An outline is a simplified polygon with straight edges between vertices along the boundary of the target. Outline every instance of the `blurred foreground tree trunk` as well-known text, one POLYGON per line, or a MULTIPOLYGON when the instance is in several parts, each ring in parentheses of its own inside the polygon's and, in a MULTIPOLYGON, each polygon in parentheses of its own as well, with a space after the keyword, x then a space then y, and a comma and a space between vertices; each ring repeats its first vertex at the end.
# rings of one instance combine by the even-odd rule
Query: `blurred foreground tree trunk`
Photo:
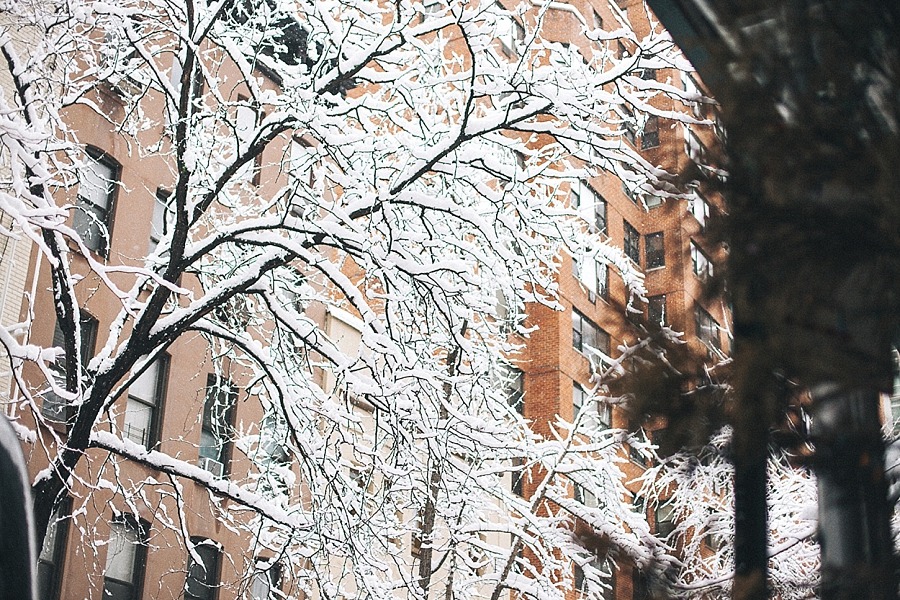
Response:
POLYGON ((729 214, 724 230, 730 244, 727 285, 734 306, 735 370, 736 566, 734 598, 766 598, 765 450, 770 429, 784 413, 785 396, 777 392, 786 382, 799 383, 811 391, 812 437, 816 450, 815 467, 819 483, 819 539, 822 549, 821 598, 896 598, 897 587, 886 492, 879 394, 891 388, 890 345, 897 344, 900 271, 900 205, 897 201, 900 166, 899 4, 874 0, 815 2, 808 0, 769 0, 749 2, 654 0, 649 2, 694 64, 722 107, 730 163, 725 187, 729 214))

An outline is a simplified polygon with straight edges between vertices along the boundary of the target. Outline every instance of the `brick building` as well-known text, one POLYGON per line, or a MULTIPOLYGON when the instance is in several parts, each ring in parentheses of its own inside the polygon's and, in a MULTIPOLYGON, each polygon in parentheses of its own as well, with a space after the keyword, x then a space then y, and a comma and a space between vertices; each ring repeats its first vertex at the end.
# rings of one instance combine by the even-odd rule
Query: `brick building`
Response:
MULTIPOLYGON (((197 465, 196 479, 177 484, 158 469, 138 461, 111 459, 107 448, 90 448, 70 487, 73 498, 93 497, 83 531, 70 530, 67 518, 53 521, 41 553, 38 573, 42 600, 96 597, 190 599, 267 598, 275 583, 285 593, 295 592, 297 583, 278 575, 274 563, 219 518, 205 488, 229 474, 249 474, 254 468, 221 431, 240 423, 261 425, 266 414, 247 392, 249 374, 238 364, 214 361, 215 350, 199 335, 181 339, 139 366, 119 393, 127 399, 106 415, 111 430, 138 449, 159 450, 197 465), (117 488, 111 475, 129 482, 162 481, 163 493, 134 500, 117 488), (192 553, 178 537, 181 533, 196 544, 192 553), (155 526, 163 514, 167 526, 155 526), (197 568, 198 556, 208 568, 197 568)), ((617 271, 595 257, 563 256, 558 282, 562 312, 529 305, 526 326, 536 326, 517 362, 523 373, 524 415, 543 434, 556 414, 570 419, 597 382, 591 375, 606 358, 618 359, 619 346, 636 343, 644 329, 660 322, 685 333, 689 344, 698 351, 728 352, 724 307, 701 300, 701 285, 721 253, 704 239, 704 224, 721 206, 714 197, 704 198, 700 189, 688 199, 659 200, 636 183, 607 174, 564 184, 570 206, 585 217, 585 227, 625 253, 628 273, 642 273, 648 303, 633 299, 617 271)), ((116 89, 99 86, 89 98, 95 110, 79 105, 65 115, 91 158, 79 176, 82 186, 61 191, 61 200, 77 207, 69 224, 85 238, 91 258, 103 260, 111 256, 126 266, 139 266, 166 228, 166 203, 174 184, 172 166, 164 156, 139 156, 105 115, 119 117, 123 108, 116 89)), ((685 171, 713 143, 711 126, 689 127, 661 118, 638 122, 624 107, 620 117, 632 144, 651 163, 674 173, 685 171)), ((627 14, 639 38, 646 23, 641 2, 591 2, 555 6, 546 13, 545 31, 576 51, 588 43, 582 36, 585 14, 593 20, 589 27, 614 30, 627 14)), ((75 292, 82 311, 82 353, 88 357, 97 355, 122 308, 120 298, 98 282, 84 256, 74 256, 72 270, 80 279, 75 292)), ((46 469, 51 451, 66 442, 69 407, 64 399, 37 383, 32 388, 34 407, 50 426, 37 426, 26 409, 11 411, 40 432, 26 447, 32 477, 46 469)), ((55 313, 50 273, 28 260, 27 245, 10 242, 15 250, 27 252, 7 264, 9 298, 33 289, 36 314, 55 313)), ((314 306, 309 315, 343 343, 354 343, 354 316, 314 306)), ((695 83, 673 68, 643 69, 635 77, 646 82, 667 82, 693 95, 695 83)), ((612 574, 616 599, 639 598, 633 584, 643 585, 639 575, 624 563, 612 574)), ((30 335, 43 346, 62 345, 54 319, 37 319, 30 335)), ((601 418, 611 427, 625 427, 628 417, 620 407, 602 405, 601 418)), ((702 107, 661 98, 658 111, 696 111, 697 118, 705 118, 702 107)), ((281 172, 256 173, 254 186, 278 186, 281 172)), ((642 454, 633 452, 635 461, 625 469, 630 475, 641 470, 642 454)), ((141 134, 166 141, 162 120, 158 128, 141 134)), ((336 384, 320 371, 320 386, 330 390, 336 384)), ((181 284, 199 292, 201 284, 188 276, 181 284)), ((73 506, 63 501, 57 509, 62 516, 73 506)), ((620 57, 630 51, 628 44, 618 41, 620 57)), ((4 325, 13 320, 4 301, 4 325)), ((235 81, 235 97, 247 92, 235 81)), ((522 493, 529 495, 529 483, 524 480, 522 493)), ((30 381, 42 381, 34 370, 30 381)))

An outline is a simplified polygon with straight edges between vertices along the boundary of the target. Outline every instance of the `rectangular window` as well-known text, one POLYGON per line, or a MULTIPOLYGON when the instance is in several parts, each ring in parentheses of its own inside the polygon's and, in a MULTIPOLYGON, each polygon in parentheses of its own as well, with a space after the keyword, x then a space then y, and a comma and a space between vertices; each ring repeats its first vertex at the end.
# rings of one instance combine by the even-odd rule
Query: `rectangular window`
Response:
POLYGON ((602 234, 606 234, 607 230, 607 204, 605 200, 594 193, 594 225, 598 233, 602 234))
POLYGON ((610 336, 576 309, 572 309, 572 314, 573 324, 572 331, 573 347, 578 351, 585 354, 588 347, 593 348, 609 355, 610 336))
POLYGON ((581 411, 588 397, 588 394, 580 384, 573 382, 573 421, 581 411))
POLYGON ((232 446, 233 428, 233 420, 236 401, 236 391, 228 380, 209 374, 207 382, 206 395, 203 408, 201 438, 199 452, 199 466, 220 477, 228 474, 232 446))
POLYGON ((596 285, 597 295, 605 300, 608 300, 609 294, 609 269, 607 265, 598 261, 596 264, 596 285))
POLYGON ((676 525, 674 519, 674 508, 670 502, 664 502, 659 504, 655 512, 656 530, 657 537, 664 539, 668 537, 674 530, 676 525))
POLYGON ((113 600, 139 600, 141 591, 147 548, 147 528, 145 523, 136 521, 130 518, 113 521, 110 525, 110 538, 107 547, 106 567, 104 573, 104 583, 103 598, 113 600))
POLYGON ((589 508, 597 508, 599 504, 598 498, 591 492, 579 484, 574 484, 574 499, 589 508))
MULTIPOLYGON (((80 348, 82 369, 86 367, 90 359, 94 354, 96 339, 98 331, 98 322, 94 317, 82 312, 80 324, 81 333, 80 348)), ((44 395, 41 411, 42 415, 49 420, 62 423, 69 419, 68 401, 51 391, 47 391, 44 395)), ((60 388, 65 388, 68 365, 68 357, 63 353, 52 367, 55 382, 60 388)), ((64 335, 58 321, 54 331, 53 346, 65 350, 65 342, 64 335)))
POLYGON ((689 202, 689 208, 691 213, 697 220, 700 223, 701 229, 704 229, 710 216, 710 205, 696 189, 693 197, 689 202))
POLYGON ((605 234, 607 230, 607 205, 605 199, 593 189, 591 185, 581 180, 571 183, 570 200, 570 205, 579 212, 581 216, 593 226, 597 233, 605 234))
POLYGON ((277 597, 276 592, 280 586, 281 572, 281 566, 278 562, 273 564, 263 564, 257 565, 257 570, 254 572, 250 588, 250 600, 270 600, 277 597))
POLYGON ((169 204, 171 193, 161 188, 156 191, 151 222, 151 228, 149 250, 150 253, 154 252, 163 236, 168 233, 175 220, 175 214, 169 204))
POLYGON ((37 573, 37 583, 38 597, 42 600, 58 600, 60 591, 68 532, 68 519, 71 503, 71 499, 67 498, 58 505, 52 514, 38 558, 37 573))
POLYGON ((713 264, 697 245, 692 241, 690 246, 692 265, 694 274, 702 280, 705 280, 713 275, 714 269, 713 264))
MULTIPOLYGON (((650 115, 644 125, 643 132, 641 139, 641 149, 647 149, 657 147, 659 144, 659 118, 654 115, 650 115)), ((653 77, 655 80, 655 71, 653 71, 653 77)), ((644 70, 645 73, 652 70, 644 70)))
POLYGON ((73 226, 87 248, 105 257, 108 255, 110 239, 111 218, 119 172, 119 167, 113 160, 99 150, 88 148, 84 162, 79 169, 79 186, 73 221, 73 226))
POLYGON ((713 317, 705 310, 699 306, 695 306, 695 317, 696 335, 698 339, 707 345, 718 350, 720 349, 719 326, 713 317))
POLYGON ((221 554, 218 544, 208 539, 191 537, 191 542, 194 546, 194 552, 200 557, 200 562, 196 562, 192 554, 189 554, 186 580, 185 585, 185 600, 216 600, 219 585, 221 554))
POLYGON ((152 362, 136 380, 129 386, 125 417, 124 435, 129 439, 150 449, 154 447, 159 440, 161 410, 165 392, 169 361, 167 356, 161 356, 152 362))
POLYGON ((519 369, 508 365, 504 370, 504 387, 506 394, 508 405, 520 415, 524 414, 524 373, 519 369))
POLYGON ((526 476, 525 471, 525 460, 522 458, 512 458, 511 481, 511 492, 518 496, 523 497, 524 495, 523 483, 526 476))
POLYGON ((656 295, 648 298, 648 320, 651 324, 663 326, 667 325, 666 316, 666 295, 656 295))
POLYGON ((629 223, 625 220, 624 225, 624 252, 635 264, 640 265, 640 237, 637 230, 629 223))
POLYGON ((646 268, 649 269, 664 267, 665 263, 664 232, 657 232, 646 235, 645 243, 646 268))
POLYGON ((496 37, 501 43, 501 49, 506 56, 513 59, 518 57, 519 46, 524 39, 525 35, 524 29, 512 15, 498 2, 497 6, 502 12, 496 22, 496 37))

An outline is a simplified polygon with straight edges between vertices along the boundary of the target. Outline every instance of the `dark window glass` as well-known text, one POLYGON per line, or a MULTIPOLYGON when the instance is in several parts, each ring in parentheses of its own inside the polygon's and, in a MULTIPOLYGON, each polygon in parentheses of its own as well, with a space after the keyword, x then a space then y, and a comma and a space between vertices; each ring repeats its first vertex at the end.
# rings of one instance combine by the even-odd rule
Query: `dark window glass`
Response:
POLYGON ((114 199, 119 172, 119 167, 115 162, 102 152, 93 148, 88 148, 84 163, 79 171, 79 186, 73 221, 74 228, 89 249, 103 256, 108 255, 109 245, 109 236, 114 199))
POLYGON ((110 536, 107 548, 107 558, 104 573, 104 585, 103 598, 113 600, 138 600, 140 596, 146 559, 148 525, 127 517, 115 520, 110 525, 110 536))
POLYGON ((695 306, 695 316, 696 334, 699 339, 706 344, 716 349, 720 349, 719 328, 718 324, 712 316, 705 310, 699 306, 695 306))
POLYGON ((42 600, 58 600, 62 578, 68 530, 68 517, 71 505, 71 499, 66 498, 53 512, 38 558, 37 575, 38 597, 42 600))
POLYGON ((230 459, 233 433, 232 428, 236 397, 236 391, 229 381, 212 374, 208 376, 206 395, 203 408, 201 439, 199 453, 199 465, 217 476, 225 476, 228 472, 228 466, 230 459))
POLYGON ((524 414, 524 373, 519 369, 511 366, 505 367, 504 382, 508 405, 520 414, 524 414))
POLYGON ((665 259, 664 236, 663 231, 646 235, 645 243, 646 267, 648 269, 663 267, 665 264, 665 259))
POLYGON ((175 215, 174 211, 170 205, 170 192, 160 188, 155 195, 153 211, 151 221, 151 228, 149 250, 151 253, 155 250, 163 236, 167 234, 174 223, 175 219, 175 215))
POLYGON ((511 472, 511 491, 518 496, 524 496, 523 484, 526 476, 525 471, 525 461, 521 458, 515 458, 511 460, 513 468, 511 472))
POLYGON ((194 546, 195 553, 199 556, 201 562, 196 562, 193 556, 189 554, 188 561, 187 575, 185 585, 185 600, 216 600, 220 574, 220 550, 217 544, 211 540, 191 537, 191 542, 194 546))
POLYGON ((690 247, 693 271, 700 279, 705 280, 714 274, 714 269, 713 264, 703 251, 692 241, 690 247))
POLYGON ((624 250, 626 255, 634 262, 640 266, 640 237, 636 229, 626 221, 624 224, 624 250))
POLYGON ((641 140, 641 145, 642 149, 647 149, 657 147, 659 144, 659 118, 656 116, 649 116, 645 124, 641 140))
POLYGON ((277 597, 275 591, 280 587, 281 573, 281 567, 279 563, 259 565, 254 573, 250 589, 250 600, 270 600, 277 597))
POLYGON ((666 325, 666 295, 657 295, 648 298, 648 320, 651 324, 658 325, 666 325))
MULTIPOLYGON (((81 367, 85 368, 94 353, 98 328, 98 321, 90 315, 82 312, 80 323, 81 337, 80 341, 81 367)), ((70 418, 68 402, 64 399, 51 391, 47 391, 44 395, 41 411, 43 416, 49 420, 62 423, 70 418)), ((63 353, 57 360, 52 369, 56 383, 60 388, 65 388, 68 359, 63 353)), ((65 342, 63 331, 57 322, 54 332, 53 345, 64 350, 65 342)))
POLYGON ((126 408, 124 432, 125 437, 148 448, 152 448, 159 440, 160 419, 166 385, 169 361, 167 356, 161 356, 152 362, 136 380, 130 385, 126 408))
POLYGON ((572 314, 573 323, 572 332, 573 347, 580 352, 585 353, 587 346, 596 349, 606 354, 609 354, 610 339, 609 335, 586 317, 579 310, 573 309, 572 314))
POLYGON ((596 287, 598 296, 599 296, 605 300, 607 300, 609 296, 609 272, 608 265, 598 262, 596 264, 596 272, 597 280, 596 287))
POLYGON ((607 204, 605 200, 598 195, 594 194, 594 224, 598 232, 604 235, 607 231, 607 204))

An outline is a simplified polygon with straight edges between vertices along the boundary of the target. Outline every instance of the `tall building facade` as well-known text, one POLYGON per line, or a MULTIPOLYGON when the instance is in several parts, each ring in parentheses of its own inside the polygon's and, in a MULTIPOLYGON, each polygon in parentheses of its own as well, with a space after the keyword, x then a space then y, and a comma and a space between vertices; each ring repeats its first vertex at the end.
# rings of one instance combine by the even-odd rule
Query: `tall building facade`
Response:
MULTIPOLYGON (((166 350, 140 359, 117 393, 122 400, 106 407, 104 427, 69 482, 69 497, 59 502, 38 560, 41 599, 215 599, 322 595, 280 572, 277 558, 261 550, 226 519, 216 504, 229 502, 229 477, 257 473, 251 460, 236 448, 231 432, 240 427, 258 435, 266 426, 267 411, 253 399, 251 374, 240 362, 217 357, 217 349, 201 333, 176 339, 166 350), (191 478, 175 478, 159 463, 161 453, 195 465, 191 478), (75 507, 82 512, 77 529, 66 516, 75 507), (120 460, 109 453, 124 448, 133 460, 120 460), (157 487, 143 495, 141 482, 157 487), (211 501, 209 487, 220 495, 211 501)), ((623 351, 662 325, 682 333, 694 351, 712 356, 728 354, 727 309, 705 298, 701 288, 722 253, 705 238, 707 222, 722 208, 719 200, 699 186, 663 200, 642 184, 608 173, 586 174, 561 185, 568 207, 582 217, 584 230, 622 253, 563 253, 557 278, 559 310, 538 304, 526 306, 525 328, 534 328, 513 360, 522 373, 523 414, 538 434, 547 435, 557 415, 571 421, 593 396, 599 420, 611 428, 628 428, 631 419, 623 407, 605 400, 616 395, 614 380, 623 351), (634 296, 643 287, 645 299, 634 296)), ((86 159, 77 176, 79 184, 60 191, 59 204, 74 206, 68 224, 85 240, 85 249, 71 248, 81 322, 80 353, 87 360, 100 354, 122 310, 122 299, 101 282, 91 262, 113 258, 126 267, 140 267, 170 226, 169 201, 176 183, 170 158, 136 153, 115 125, 124 108, 120 96, 130 83, 124 79, 118 87, 98 86, 84 104, 71 108, 64 117, 85 147, 86 159)), ((683 103, 664 95, 650 103, 661 115, 639 120, 623 104, 620 116, 627 143, 653 165, 675 174, 700 168, 715 135, 703 103, 696 103, 697 83, 674 66, 634 70, 635 85, 665 84, 685 91, 683 103), (690 113, 698 123, 695 127, 663 117, 669 112, 690 113)), ((71 400, 58 388, 50 389, 34 366, 26 370, 28 399, 10 398, 10 413, 39 433, 25 444, 32 477, 38 478, 70 434, 71 400)), ((650 28, 642 2, 590 2, 555 5, 543 15, 545 33, 576 53, 589 43, 584 30, 614 31, 630 22, 638 39, 650 28)), ((43 315, 56 314, 50 271, 36 267, 26 243, 8 239, 15 261, 0 260, 7 269, 6 297, 16 300, 28 289, 35 293, 16 309, 43 315)), ((360 318, 350 312, 318 305, 305 310, 341 346, 359 344, 360 318)), ((607 598, 638 599, 651 593, 639 570, 623 561, 609 573, 612 586, 607 598)), ((64 338, 54 318, 36 319, 29 334, 41 347, 64 346, 64 338)), ((249 177, 261 190, 283 183, 284 173, 255 164, 249 177)), ((623 471, 630 480, 639 475, 650 455, 635 449, 623 471)), ((336 394, 340 385, 329 371, 320 369, 312 371, 320 388, 336 394)), ((608 41, 620 59, 634 52, 627 38, 608 41)), ((647 506, 647 518, 665 533, 666 516, 647 506)), ((140 134, 168 143, 163 119, 156 128, 140 134)), ((581 595, 579 568, 573 565, 571 599, 581 595)), ((178 284, 201 295, 200 280, 188 276, 178 284)), ((517 490, 526 498, 534 492, 532 480, 522 477, 517 490)), ((282 461, 277 443, 266 460, 282 461)), ((4 302, 3 325, 14 322, 4 302)), ((249 91, 235 83, 236 100, 249 91)), ((599 554, 603 543, 585 534, 586 543, 596 543, 599 554)), ((301 484, 291 493, 295 499, 304 493, 301 484)), ((57 362, 58 378, 67 369, 57 362)), ((514 23, 510 47, 517 43, 514 23)), ((646 424, 650 432, 663 424, 646 424)))

